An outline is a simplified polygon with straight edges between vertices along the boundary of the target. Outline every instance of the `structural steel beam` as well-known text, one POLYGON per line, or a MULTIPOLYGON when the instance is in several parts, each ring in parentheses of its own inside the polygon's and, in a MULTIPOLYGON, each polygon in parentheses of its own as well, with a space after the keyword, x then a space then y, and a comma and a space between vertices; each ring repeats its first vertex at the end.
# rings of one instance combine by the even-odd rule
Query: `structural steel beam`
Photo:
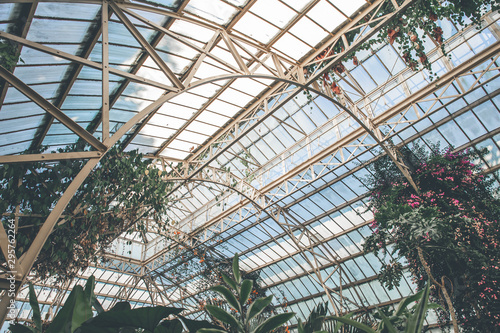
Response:
MULTIPOLYGON (((420 101, 425 100, 429 100, 428 96, 438 90, 442 89, 440 96, 434 99, 436 101, 441 98, 448 97, 443 95, 446 90, 445 88, 455 81, 460 79, 460 75, 471 75, 470 70, 491 59, 491 64, 500 51, 500 43, 497 42, 481 52, 475 58, 460 65, 451 71, 445 74, 420 90, 412 94, 396 105, 372 120, 371 121, 375 129, 386 124, 387 121, 404 112, 411 108, 420 101)), ((302 163, 260 189, 261 193, 265 193, 270 203, 278 198, 270 192, 277 188, 286 189, 289 180, 294 178, 297 175, 305 172, 310 169, 313 165, 321 165, 323 161, 333 154, 335 155, 344 147, 348 146, 357 139, 365 137, 366 133, 365 129, 360 127, 354 130, 344 137, 340 139, 332 145, 323 149, 317 154, 308 159, 305 163, 302 163)), ((433 107, 435 103, 428 110, 417 119, 418 120, 437 110, 433 107)), ((495 71, 495 67, 490 66, 483 71, 495 71)), ((212 223, 208 222, 204 227, 210 227, 211 224, 216 222, 214 219, 212 223)), ((224 213, 226 216, 233 211, 229 210, 224 213)), ((387 138, 393 133, 388 133, 383 139, 387 138)), ((219 216, 217 218, 221 220, 224 216, 219 216)), ((291 192, 287 189, 286 193, 291 192)), ((473 88, 471 86, 467 91, 473 88)), ((304 180, 307 182, 313 180, 304 180)), ((345 162, 351 159, 346 159, 345 162)))
POLYGON ((82 159, 95 158, 100 157, 103 153, 99 151, 83 151, 81 152, 55 153, 37 154, 16 155, 12 155, 0 156, 0 164, 21 163, 33 162, 50 161, 56 161, 70 159, 82 159))
POLYGON ((97 150, 101 151, 105 151, 107 147, 79 125, 58 108, 56 107, 45 99, 35 91, 7 70, 2 66, 0 66, 0 76, 6 80, 10 84, 51 115, 97 150))
POLYGON ((109 138, 110 132, 109 111, 110 113, 109 82, 109 14, 108 0, 103 0, 101 13, 102 47, 102 105, 101 109, 102 119, 101 121, 102 125, 102 139, 103 141, 109 138))
POLYGON ((128 18, 120 8, 114 1, 112 1, 109 3, 114 12, 133 36, 141 45, 146 51, 152 59, 164 73, 177 88, 181 89, 185 88, 181 82, 159 55, 157 53, 154 48, 150 45, 128 18))
MULTIPOLYGON (((80 63, 73 63, 69 65, 65 76, 68 75, 68 79, 62 82, 61 83, 61 88, 58 92, 58 94, 55 98, 53 104, 57 107, 61 109, 72 88, 82 70, 84 65, 80 63)), ((37 132, 34 139, 31 144, 29 150, 32 151, 38 149, 43 142, 54 120, 54 118, 47 113, 42 121, 42 127, 37 132)), ((82 51, 78 54, 83 58, 88 59, 91 53, 98 41, 102 27, 102 25, 92 29, 89 33, 90 37, 82 51)), ((97 13, 95 19, 98 20, 100 15, 102 22, 104 20, 102 11, 97 13)), ((105 61, 103 57, 103 73, 105 73, 105 67, 104 69, 105 61)), ((87 129, 92 134, 94 131, 87 129)), ((104 89, 104 82, 103 87, 104 89)))
MULTIPOLYGON (((301 90, 297 88, 295 91, 291 91, 288 96, 284 98, 270 110, 259 117, 259 120, 250 124, 243 130, 239 128, 238 124, 241 120, 240 118, 232 125, 228 127, 220 137, 225 138, 225 144, 221 148, 216 141, 211 141, 209 147, 199 152, 209 156, 206 160, 201 161, 200 167, 192 171, 192 176, 199 172, 227 150, 241 138, 247 135, 263 121, 272 115, 272 113, 280 108, 295 97, 301 90)), ((278 78, 273 79, 291 84, 304 89, 313 90, 309 86, 316 82, 318 79, 332 67, 342 61, 342 57, 355 49, 371 38, 378 30, 387 25, 393 16, 402 12, 411 5, 412 0, 406 0, 399 8, 392 13, 378 19, 377 25, 365 34, 361 35, 350 45, 342 52, 336 55, 331 59, 322 60, 328 63, 323 68, 313 75, 303 84, 290 80, 278 78)), ((290 72, 295 74, 294 80, 303 73, 302 68, 298 67, 290 72)), ((336 101, 333 102, 356 119, 358 118, 348 109, 336 101)), ((372 10, 378 11, 384 1, 379 1, 376 6, 367 8, 368 13, 372 10)), ((260 108, 264 99, 258 101, 257 105, 252 106, 252 113, 260 108)), ((214 78, 210 79, 197 81, 197 84, 202 84, 208 82, 217 80, 214 78)), ((369 132, 368 127, 362 122, 359 124, 364 127, 367 132, 369 132)), ((171 193, 178 189, 182 185, 178 185, 171 190, 171 193)), ((338 41, 342 35, 338 35, 336 41, 338 41)), ((233 75, 223 76, 227 79, 233 75)), ((253 75, 253 77, 258 77, 261 75, 253 75)), ((325 96, 324 92, 319 94, 325 96)), ((352 25, 348 25, 352 30, 352 25)))
MULTIPOLYGON (((478 54, 476 58, 461 65, 434 82, 413 95, 409 96, 405 101, 395 106, 374 120, 374 123, 382 125, 388 120, 410 108, 420 101, 429 101, 429 95, 438 90, 445 87, 455 80, 459 80, 464 75, 475 75, 482 77, 489 71, 497 71, 497 67, 493 65, 498 57, 498 52, 500 49, 500 43, 496 43, 489 48, 478 54), (483 69, 476 72, 470 70, 489 60, 490 64, 483 69)), ((365 135, 365 131, 361 128, 359 128, 340 141, 327 148, 306 163, 292 170, 287 174, 261 189, 262 192, 266 193, 272 189, 284 183, 298 173, 306 171, 312 164, 317 163, 319 164, 329 155, 338 151, 339 147, 353 141, 357 137, 365 135)), ((223 213, 207 223, 201 228, 193 230, 193 235, 203 233, 216 223, 222 221, 237 210, 241 205, 223 213)), ((439 108, 435 108, 432 106, 421 115, 417 120, 424 118, 437 111, 449 104, 453 103, 454 100, 478 87, 479 83, 477 78, 461 95, 455 96, 455 98, 439 108)), ((437 100, 441 98, 450 97, 442 95, 446 89, 443 89, 443 93, 434 99, 437 100)), ((161 253, 152 259, 157 259, 161 258, 161 253)), ((482 84, 488 84, 489 80, 485 80, 482 84)), ((207 239, 213 237, 207 235, 207 239)), ((275 201, 271 199, 270 204, 275 201)), ((238 221, 233 222, 238 224, 238 221)), ((223 231, 222 228, 219 232, 223 231)))
MULTIPOLYGON (((90 67, 95 69, 102 70, 102 64, 77 56, 28 40, 2 31, 0 31, 0 38, 11 40, 39 51, 43 52, 90 67)), ((127 72, 110 67, 109 70, 110 73, 130 80, 142 84, 148 85, 169 91, 179 92, 178 88, 174 87, 127 72)))
MULTIPOLYGON (((24 24, 23 28, 20 34, 21 37, 26 38, 27 35, 33 19, 36 9, 38 5, 38 0, 34 0, 30 6, 30 7, 25 20, 25 22, 23 17, 24 24)), ((3 105, 4 100, 8 89, 8 84, 7 85, 4 81, 3 88, 1 83, 0 85, 1 89, 0 94, 0 106, 3 105)), ((22 45, 17 45, 16 48, 16 56, 20 56, 22 49, 22 45)))

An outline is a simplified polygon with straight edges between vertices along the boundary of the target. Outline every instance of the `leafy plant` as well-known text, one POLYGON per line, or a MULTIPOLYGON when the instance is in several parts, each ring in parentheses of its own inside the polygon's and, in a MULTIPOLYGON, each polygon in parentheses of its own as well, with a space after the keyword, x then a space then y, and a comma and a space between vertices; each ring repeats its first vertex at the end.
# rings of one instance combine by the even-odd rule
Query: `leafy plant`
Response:
MULTIPOLYGON (((416 71, 424 68, 428 70, 431 80, 434 76, 430 62, 426 55, 430 50, 426 49, 424 39, 430 39, 436 46, 440 46, 445 55, 443 30, 440 25, 441 21, 448 20, 457 25, 463 27, 469 22, 476 24, 480 27, 481 17, 487 10, 498 11, 500 4, 497 0, 452 0, 448 1, 434 0, 421 0, 415 1, 403 11, 393 16, 388 24, 383 28, 372 38, 344 56, 341 60, 345 63, 352 60, 353 66, 358 66, 361 62, 356 55, 365 50, 369 50, 373 47, 379 47, 388 43, 397 47, 403 60, 407 66, 416 71)), ((305 68, 305 75, 310 76, 318 69, 323 67, 328 63, 322 59, 344 52, 366 28, 363 24, 363 27, 350 30, 344 34, 346 43, 341 39, 318 55, 313 63, 305 68)), ((320 78, 318 83, 331 89, 334 94, 340 94, 341 90, 337 83, 346 69, 342 62, 334 66, 320 78)), ((388 14, 395 12, 395 3, 399 6, 403 4, 404 0, 386 1, 380 8, 363 18, 362 22, 373 28, 376 24, 388 14)), ((313 96, 306 92, 310 101, 313 96)))
POLYGON ((12 71, 14 67, 17 63, 19 59, 22 61, 19 57, 17 46, 17 43, 4 39, 0 39, 0 65, 9 71, 12 71))
POLYGON ((322 330, 322 327, 326 317, 328 311, 327 307, 327 303, 323 303, 318 305, 317 307, 312 310, 307 320, 303 323, 301 319, 298 319, 298 323, 297 328, 298 333, 324 333, 328 331, 322 330))
MULTIPOLYGON (((33 271, 42 279, 55 275, 61 280, 73 277, 79 269, 83 269, 98 259, 98 251, 105 249, 116 236, 124 231, 145 233, 145 218, 155 218, 158 222, 166 210, 168 199, 165 195, 172 184, 162 179, 164 172, 154 167, 152 162, 136 151, 123 153, 115 145, 103 158, 72 198, 49 238, 43 247, 33 267, 33 271)), ((84 165, 85 160, 63 160, 56 164, 47 162, 6 164, 0 166, 0 213, 14 213, 19 206, 19 223, 16 252, 18 258, 29 248, 39 229, 62 194, 84 165)), ((79 151, 75 145, 58 150, 64 152, 79 151)), ((166 230, 168 223, 159 223, 160 230, 166 230)), ((3 216, 3 222, 7 223, 7 218, 13 216, 3 216)))
POLYGON ((87 281, 85 288, 79 285, 75 286, 68 297, 65 303, 52 322, 48 327, 42 322, 39 305, 36 296, 34 288, 31 282, 29 284, 29 299, 33 314, 32 321, 34 326, 30 326, 19 324, 10 325, 9 330, 13 333, 23 333, 27 332, 42 333, 68 332, 72 333, 84 322, 92 317, 92 306, 94 305, 97 309, 102 310, 93 292, 95 280, 92 275, 87 281))
MULTIPOLYGON (((281 326, 293 317, 296 313, 283 313, 272 316, 260 323, 258 316, 272 301, 273 296, 263 297, 256 299, 248 305, 250 295, 253 288, 253 281, 248 279, 242 280, 239 268, 239 259, 238 254, 235 254, 233 261, 232 267, 234 278, 233 280, 225 274, 221 273, 224 281, 230 288, 221 285, 210 288, 221 295, 233 310, 234 314, 230 313, 223 308, 213 305, 205 305, 207 312, 217 320, 229 326, 231 331, 245 333, 267 333, 281 326)), ((201 329, 198 333, 219 333, 224 331, 220 329, 201 329)))
MULTIPOLYGON (((436 304, 428 304, 430 285, 428 282, 425 288, 419 292, 406 298, 400 302, 396 309, 387 313, 380 309, 375 313, 374 317, 379 319, 378 323, 371 327, 363 323, 351 319, 346 316, 342 317, 332 316, 326 318, 333 319, 346 325, 357 328, 363 332, 372 333, 395 333, 399 332, 410 333, 421 333, 424 327, 425 320, 428 309, 440 307, 436 304), (419 302, 409 309, 408 307, 412 302, 419 302)), ((338 332, 339 328, 331 332, 338 332)))
POLYGON ((442 310, 438 311, 441 323, 446 324, 450 315, 456 332, 459 324, 465 332, 484 332, 500 325, 499 317, 493 310, 498 302, 494 291, 498 289, 500 230, 497 223, 500 212, 500 202, 492 185, 492 180, 480 173, 481 169, 471 162, 486 153, 469 151, 453 152, 451 148, 443 151, 435 147, 426 156, 418 148, 413 152, 407 149, 403 150, 412 170, 412 176, 420 191, 416 194, 404 177, 396 173, 394 164, 386 159, 381 159, 372 168, 375 176, 371 179, 372 193, 371 205, 375 212, 375 219, 372 223, 373 234, 365 239, 364 250, 376 253, 391 253, 393 257, 388 264, 383 265, 379 279, 390 289, 398 285, 403 273, 402 258, 406 259, 410 273, 419 289, 423 289, 426 280, 430 280, 435 287, 430 294, 441 304, 446 305, 449 314, 442 310))
POLYGON ((185 325, 189 333, 194 333, 203 328, 213 328, 217 327, 206 321, 200 321, 188 319, 179 314, 185 309, 161 306, 132 309, 128 302, 118 302, 110 311, 104 311, 93 292, 95 280, 92 275, 87 282, 85 288, 79 285, 75 286, 61 309, 51 323, 42 323, 40 311, 33 285, 29 284, 29 298, 33 313, 32 326, 18 324, 10 325, 9 330, 13 333, 88 333, 115 333, 134 332, 138 331, 144 333, 182 333, 185 325), (93 308, 99 314, 93 318, 93 308), (175 316, 178 318, 166 320, 168 316, 175 316))

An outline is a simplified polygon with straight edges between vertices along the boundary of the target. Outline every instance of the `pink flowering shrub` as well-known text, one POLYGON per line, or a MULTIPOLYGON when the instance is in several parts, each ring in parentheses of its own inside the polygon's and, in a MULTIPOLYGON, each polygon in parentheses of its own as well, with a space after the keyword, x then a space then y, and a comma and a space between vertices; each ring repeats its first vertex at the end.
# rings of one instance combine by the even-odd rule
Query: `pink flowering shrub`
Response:
MULTIPOLYGON (((403 273, 402 257, 407 260, 409 270, 419 290, 423 288, 429 277, 416 249, 421 249, 432 276, 436 281, 443 282, 450 296, 458 321, 464 332, 489 332, 500 328, 499 294, 500 266, 499 230, 500 202, 494 192, 491 179, 480 174, 480 169, 471 162, 479 154, 468 151, 454 153, 450 149, 443 151, 436 150, 428 155, 406 151, 408 164, 413 168, 412 177, 420 190, 418 194, 407 181, 395 171, 388 160, 380 160, 372 169, 375 175, 370 181, 372 185, 372 207, 375 212, 375 220, 370 224, 374 234, 365 239, 364 251, 383 252, 392 244, 392 258, 383 267, 378 279, 390 289, 398 285, 403 273)), ((446 308, 442 293, 439 288, 433 288, 433 297, 446 308)), ((440 312, 442 322, 449 320, 449 314, 440 312)))

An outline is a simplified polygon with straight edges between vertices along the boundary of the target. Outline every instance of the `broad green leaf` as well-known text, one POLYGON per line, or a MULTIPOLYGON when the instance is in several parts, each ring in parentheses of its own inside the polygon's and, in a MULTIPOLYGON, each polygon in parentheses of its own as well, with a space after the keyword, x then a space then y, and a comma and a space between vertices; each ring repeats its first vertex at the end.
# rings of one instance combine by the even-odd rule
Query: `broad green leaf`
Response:
POLYGON ((437 308, 444 310, 445 312, 445 309, 440 305, 435 303, 431 303, 427 305, 427 309, 430 310, 439 309, 437 308))
POLYGON ((399 332, 395 329, 390 320, 382 311, 379 311, 382 321, 384 325, 384 332, 387 331, 387 333, 397 333, 399 332))
POLYGON ((246 318, 246 322, 250 321, 250 320, 263 311, 265 307, 266 307, 271 303, 273 296, 274 295, 270 295, 270 296, 263 298, 256 299, 250 306, 247 311, 246 318))
POLYGON ((74 332, 76 328, 82 325, 82 323, 93 317, 91 301, 89 294, 82 290, 81 292, 77 292, 72 316, 71 321, 71 332, 74 332))
POLYGON ((243 331, 243 328, 240 322, 233 316, 224 310, 218 307, 210 305, 206 305, 206 310, 217 319, 227 324, 228 324, 239 331, 243 331))
POLYGON ((258 326, 252 333, 266 333, 271 331, 279 327, 288 321, 293 317, 295 316, 295 313, 291 312, 289 313, 284 313, 276 315, 268 319, 258 326))
POLYGON ((98 299, 97 299, 95 295, 93 295, 92 304, 92 305, 97 312, 99 314, 105 312, 105 311, 98 299))
MULTIPOLYGON (((159 306, 154 307, 144 307, 135 309, 115 310, 104 312, 86 323, 90 326, 118 328, 125 327, 142 328, 151 332, 155 329, 162 320, 170 315, 175 315, 184 310, 182 308, 178 308, 159 306)), ((122 307, 126 307, 126 305, 122 305, 122 307)))
POLYGON ((238 253, 235 253, 235 255, 233 261, 232 270, 233 268, 233 274, 235 278, 236 283, 239 284, 241 281, 241 277, 239 269, 239 258, 238 253))
POLYGON ((298 319, 297 329, 298 333, 305 333, 304 326, 301 319, 298 319))
POLYGON ((89 303, 92 304, 92 301, 94 297, 95 279, 95 278, 93 275, 89 277, 84 288, 84 290, 85 298, 88 299, 89 303))
POLYGON ((206 320, 196 320, 188 319, 180 315, 177 315, 181 320, 187 328, 190 333, 195 333, 200 329, 213 329, 220 330, 219 326, 214 325, 208 321, 206 320))
POLYGON ((404 299, 399 303, 396 311, 395 316, 399 316, 403 314, 402 313, 407 307, 407 306, 413 302, 417 301, 422 297, 423 291, 423 290, 419 292, 404 299))
POLYGON ((408 319, 407 327, 405 332, 410 333, 420 333, 422 330, 426 315, 429 295, 430 289, 430 285, 428 281, 422 297, 419 302, 416 309, 414 314, 408 319))
POLYGON ((40 311, 39 306, 34 288, 32 283, 30 281, 29 286, 29 301, 33 312, 33 316, 32 319, 35 325, 36 330, 34 331, 42 333, 42 324, 40 311))
POLYGON ((67 332, 72 328, 68 329, 68 325, 71 325, 72 319, 73 314, 77 297, 77 294, 83 293, 83 289, 81 285, 76 285, 71 292, 66 301, 64 305, 57 314, 48 329, 46 333, 52 333, 67 332))
POLYGON ((123 301, 125 302, 118 302, 107 312, 112 311, 116 311, 131 310, 131 307, 129 302, 123 301))
MULTIPOLYGON (((329 317, 325 317, 324 323, 330 325, 327 327, 331 328, 329 331, 329 332, 334 333, 338 332, 344 324, 344 323, 339 321, 333 320, 332 319, 328 320, 329 317), (332 320, 335 324, 332 329, 331 324, 332 320)), ((343 316, 343 318, 349 318, 354 315, 353 311, 352 313, 349 313, 343 316)))
POLYGON ((154 333, 182 333, 183 329, 183 325, 179 319, 175 319, 171 320, 167 320, 163 321, 160 325, 155 328, 154 333))
POLYGON ((75 333, 135 333, 135 329, 131 327, 131 331, 127 328, 123 329, 123 328, 102 327, 98 327, 91 325, 88 321, 75 330, 75 333))
POLYGON ((367 333, 377 333, 375 330, 368 326, 362 323, 350 319, 345 317, 330 316, 326 318, 329 319, 333 319, 343 323, 357 328, 362 330, 367 333))
POLYGON ((240 292, 240 304, 243 308, 243 306, 247 301, 248 300, 253 287, 253 281, 247 279, 242 282, 240 292))
POLYGON ((231 291, 227 288, 221 285, 220 285, 210 288, 210 289, 217 292, 223 296, 229 304, 231 306, 235 309, 239 311, 241 314, 241 306, 237 299, 231 291))
POLYGON ((9 331, 13 333, 34 333, 35 331, 35 329, 31 327, 30 327, 20 324, 17 323, 9 326, 9 331))
POLYGON ((221 273, 222 276, 224 281, 232 288, 236 291, 238 290, 237 283, 229 277, 223 273, 221 273))
POLYGON ((219 329, 218 329, 202 328, 204 329, 200 329, 196 332, 199 333, 227 333, 226 331, 219 329))

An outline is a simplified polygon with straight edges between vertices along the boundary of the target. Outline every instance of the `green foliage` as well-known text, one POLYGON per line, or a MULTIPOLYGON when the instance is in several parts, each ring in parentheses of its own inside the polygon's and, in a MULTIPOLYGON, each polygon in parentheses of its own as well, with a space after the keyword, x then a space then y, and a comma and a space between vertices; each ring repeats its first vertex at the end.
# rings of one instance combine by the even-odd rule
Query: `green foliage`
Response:
POLYGON ((32 319, 34 327, 18 324, 10 325, 9 330, 13 333, 22 333, 28 330, 34 333, 43 333, 41 332, 52 333, 67 332, 72 333, 85 321, 92 317, 92 303, 97 301, 93 292, 94 286, 94 278, 92 275, 87 282, 85 288, 79 285, 75 286, 68 297, 64 305, 58 313, 50 325, 45 329, 41 319, 39 307, 34 288, 31 281, 29 285, 29 298, 32 309, 33 315, 32 319))
MULTIPOLYGON (((426 316, 428 309, 438 307, 438 305, 429 303, 430 284, 428 282, 424 289, 419 292, 404 299, 400 302, 395 310, 387 311, 379 309, 374 316, 378 321, 375 325, 371 326, 349 318, 352 314, 343 317, 331 316, 325 318, 328 320, 335 320, 346 325, 353 327, 363 332, 372 333, 397 333, 401 332, 408 333, 421 333, 423 330, 426 316), (407 307, 414 302, 419 302, 410 308, 407 307)), ((340 326, 332 331, 334 333, 340 331, 340 326)))
MULTIPOLYGON (((252 288, 253 284, 251 280, 242 280, 239 268, 239 259, 238 254, 235 254, 232 266, 232 271, 235 278, 233 279, 223 274, 224 281, 230 286, 231 290, 223 286, 217 286, 212 288, 212 290, 219 293, 229 305, 234 308, 230 312, 222 307, 211 305, 206 305, 207 312, 215 319, 228 326, 230 331, 245 333, 266 333, 276 329, 292 318, 296 314, 292 313, 283 313, 272 316, 263 321, 259 316, 264 310, 271 303, 273 296, 257 298, 248 306, 247 298, 252 288)), ((210 333, 225 332, 222 329, 201 329, 198 333, 210 333)))
POLYGON ((0 39, 0 65, 9 71, 13 70, 19 59, 19 55, 17 49, 17 43, 8 40, 0 39))
POLYGON ((32 320, 35 327, 18 324, 10 325, 9 330, 13 333, 23 333, 27 332, 38 333, 121 333, 125 332, 176 333, 182 333, 184 325, 190 333, 194 333, 203 328, 212 329, 217 327, 204 320, 200 321, 188 319, 179 314, 185 309, 160 306, 131 309, 129 302, 120 302, 107 312, 103 311, 94 293, 94 278, 92 275, 87 282, 85 288, 79 285, 74 287, 61 309, 51 323, 42 323, 37 299, 32 285, 30 282, 30 302, 33 312, 32 320), (93 317, 92 307, 98 312, 97 316, 93 317), (170 316, 176 316, 177 318, 166 320, 170 316))
POLYGON ((298 333, 322 333, 322 327, 325 320, 328 309, 327 308, 327 303, 320 304, 315 308, 311 312, 307 320, 303 323, 300 318, 298 321, 297 329, 298 333))
MULTIPOLYGON (((403 177, 394 172, 395 165, 383 157, 372 169, 375 176, 371 179, 372 207, 375 211, 375 220, 371 225, 374 233, 365 240, 364 251, 378 253, 392 253, 392 258, 388 264, 384 264, 379 277, 380 281, 390 289, 398 285, 403 273, 402 257, 408 262, 408 268, 417 287, 422 290, 427 280, 431 278, 436 286, 430 294, 441 304, 445 304, 447 296, 443 288, 451 292, 449 301, 453 306, 458 322, 465 332, 484 332, 500 324, 498 316, 493 310, 498 302, 495 291, 498 287, 500 254, 498 247, 500 236, 498 221, 500 214, 500 202, 489 178, 480 173, 481 169, 471 162, 486 153, 469 151, 454 153, 451 149, 440 150, 435 147, 427 156, 417 149, 413 152, 406 149, 403 153, 408 161, 412 161, 412 177, 420 190, 418 195, 403 177)), ((440 322, 447 323, 449 316, 447 312, 439 310, 440 322)))
MULTIPOLYGON (((145 230, 144 218, 149 217, 159 220, 165 212, 168 200, 164 195, 172 185, 162 179, 163 172, 152 166, 151 162, 136 151, 131 151, 124 154, 115 145, 103 158, 77 191, 66 208, 48 240, 44 245, 33 267, 33 271, 41 278, 57 275, 59 280, 71 278, 79 269, 83 269, 98 258, 98 251, 106 248, 117 234, 126 231, 141 231, 145 230)), ((22 215, 19 219, 19 230, 17 236, 17 256, 20 257, 29 247, 49 213, 86 161, 82 160, 64 160, 57 163, 40 162, 36 163, 5 164, 0 166, 0 213, 14 213, 18 204, 22 215)), ((75 145, 58 151, 67 152, 78 150, 75 145)), ((160 227, 167 229, 167 223, 163 223, 160 227)), ((2 221, 6 223, 7 217, 2 221)))
MULTIPOLYGON (((407 9, 394 15, 389 22, 372 38, 352 51, 342 56, 343 63, 352 60, 355 67, 361 62, 355 54, 367 50, 380 48, 388 43, 396 47, 407 66, 416 71, 422 68, 427 69, 432 80, 434 76, 430 63, 426 55, 430 50, 424 47, 429 44, 424 43, 425 39, 431 39, 435 46, 440 46, 445 55, 443 30, 440 26, 441 21, 448 20, 460 26, 464 27, 467 23, 480 24, 482 15, 489 10, 498 11, 500 4, 497 0, 452 0, 448 1, 434 0, 419 0, 413 2, 407 9)), ((321 54, 317 56, 314 63, 305 68, 306 78, 314 74, 317 69, 324 67, 328 61, 322 60, 344 52, 362 33, 366 33, 366 26, 364 25, 344 34, 348 43, 346 45, 343 40, 336 41, 334 45, 324 50, 321 54)), ((372 28, 388 14, 395 12, 394 2, 401 6, 405 0, 386 1, 377 11, 367 15, 361 22, 372 28)), ((318 79, 320 84, 331 89, 335 94, 339 94, 340 90, 336 83, 345 71, 345 64, 339 63, 331 68, 325 75, 318 79)), ((308 99, 312 99, 311 93, 306 92, 308 99)))

